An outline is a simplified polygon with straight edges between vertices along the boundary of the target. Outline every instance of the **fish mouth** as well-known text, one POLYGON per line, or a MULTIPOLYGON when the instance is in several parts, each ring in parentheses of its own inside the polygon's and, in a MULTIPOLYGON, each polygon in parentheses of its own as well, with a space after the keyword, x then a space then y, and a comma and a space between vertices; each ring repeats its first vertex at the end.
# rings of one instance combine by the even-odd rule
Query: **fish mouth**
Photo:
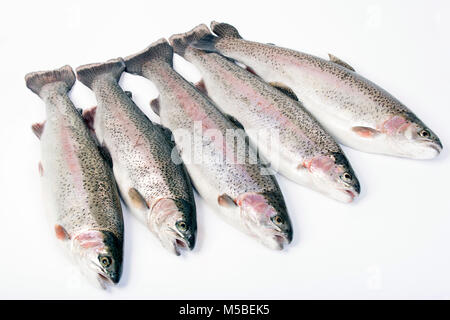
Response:
POLYGON ((276 233, 278 234, 273 234, 265 244, 270 248, 276 250, 283 250, 285 246, 287 246, 290 242, 290 241, 285 235, 276 233))
POLYGON ((413 155, 409 154, 408 156, 415 159, 419 159, 423 160, 432 159, 438 156, 441 152, 443 148, 443 147, 440 141, 433 141, 429 142, 426 142, 420 150, 417 150, 413 155))
POLYGON ((163 246, 173 253, 177 256, 180 256, 182 251, 190 251, 193 249, 193 245, 191 242, 184 238, 178 235, 177 235, 172 238, 168 238, 167 240, 163 240, 163 246))
POLYGON ((349 190, 345 190, 346 193, 350 196, 350 200, 347 202, 353 202, 356 196, 356 195, 353 191, 349 190))
POLYGON ((112 286, 116 284, 115 282, 104 274, 100 272, 98 272, 97 275, 97 279, 100 285, 103 289, 107 289, 110 286, 112 286))
POLYGON ((443 147, 441 143, 440 142, 436 143, 438 142, 434 143, 432 143, 428 144, 428 146, 435 150, 438 154, 442 151, 443 147))

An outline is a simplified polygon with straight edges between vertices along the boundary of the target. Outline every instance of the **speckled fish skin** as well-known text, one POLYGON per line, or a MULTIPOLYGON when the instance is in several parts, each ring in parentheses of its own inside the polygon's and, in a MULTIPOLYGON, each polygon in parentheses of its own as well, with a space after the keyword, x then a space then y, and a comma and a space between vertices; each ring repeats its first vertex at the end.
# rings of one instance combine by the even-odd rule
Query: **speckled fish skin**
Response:
POLYGON ((197 228, 196 221, 196 210, 192 187, 186 172, 182 164, 176 164, 172 161, 171 154, 174 146, 170 139, 170 135, 160 125, 151 122, 120 87, 118 81, 125 68, 124 60, 120 58, 103 63, 91 64, 77 68, 78 79, 94 91, 98 104, 96 108, 88 112, 93 113, 88 118, 93 120, 93 126, 99 143, 107 149, 112 159, 113 169, 122 197, 130 210, 158 237, 164 247, 178 256, 181 249, 194 249, 197 228))
POLYGON ((240 67, 228 59, 215 53, 206 53, 188 45, 210 33, 206 25, 200 25, 189 32, 173 36, 169 39, 175 51, 197 67, 202 75, 207 94, 225 114, 232 116, 243 126, 253 145, 257 147, 261 155, 279 172, 290 179, 327 195, 337 200, 350 203, 360 192, 359 182, 339 145, 303 107, 299 102, 292 99, 260 78, 240 67), (267 129, 278 131, 277 152, 270 148, 272 143, 270 135, 262 135, 260 130, 267 131, 267 129))
POLYGON ((247 160, 244 164, 239 164, 226 152, 233 147, 224 138, 223 143, 205 134, 207 129, 212 129, 224 136, 227 130, 236 130, 235 126, 216 108, 214 104, 177 73, 172 67, 173 50, 165 39, 160 39, 141 52, 125 58, 127 71, 144 76, 153 82, 160 93, 159 102, 160 106, 159 113, 162 125, 170 129, 174 135, 175 142, 195 187, 198 192, 215 211, 220 213, 229 222, 236 225, 248 234, 256 238, 265 245, 274 249, 282 249, 286 242, 290 242, 292 238, 292 229, 282 194, 274 177, 270 175, 261 175, 261 167, 259 163, 252 164, 247 160), (191 141, 202 141, 202 148, 200 153, 202 161, 191 160, 187 150, 193 150, 191 141), (200 130, 195 130, 195 122, 201 122, 200 130))
POLYGON ((282 83, 293 90, 308 111, 340 142, 355 149, 371 153, 376 153, 416 159, 430 159, 436 157, 442 149, 442 145, 438 137, 413 113, 399 101, 386 91, 358 74, 346 63, 331 55, 330 61, 307 54, 273 45, 247 41, 241 38, 237 30, 229 24, 211 22, 211 28, 220 38, 209 38, 194 44, 197 48, 217 52, 247 65, 266 81, 282 83))
POLYGON ((124 227, 120 202, 113 175, 91 136, 79 112, 68 97, 68 92, 74 83, 76 77, 69 65, 56 70, 30 73, 25 77, 27 86, 45 102, 47 119, 44 124, 33 125, 34 132, 40 137, 42 157, 40 168, 46 210, 58 241, 69 251, 86 276, 104 288, 109 284, 118 283, 121 275, 122 265, 123 231, 124 227))

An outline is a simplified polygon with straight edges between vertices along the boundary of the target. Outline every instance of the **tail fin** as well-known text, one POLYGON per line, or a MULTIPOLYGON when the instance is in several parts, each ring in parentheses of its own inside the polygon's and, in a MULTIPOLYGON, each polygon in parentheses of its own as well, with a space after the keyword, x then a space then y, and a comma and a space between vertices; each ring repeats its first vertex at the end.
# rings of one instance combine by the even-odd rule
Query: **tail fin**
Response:
POLYGON ((29 73, 25 76, 26 86, 31 90, 38 95, 40 95, 41 89, 47 84, 58 82, 62 82, 66 84, 67 88, 67 91, 69 91, 73 85, 75 81, 75 75, 72 69, 69 65, 65 65, 59 69, 48 71, 42 71, 29 73))
POLYGON ((202 50, 206 52, 219 52, 216 47, 217 42, 221 39, 211 34, 207 34, 198 40, 191 43, 190 45, 194 48, 202 50))
POLYGON ((151 61, 155 60, 159 60, 165 62, 171 66, 173 66, 173 49, 165 38, 161 38, 142 51, 136 54, 129 56, 125 58, 126 70, 131 73, 136 74, 142 75, 142 69, 143 65, 151 61))
POLYGON ((173 35, 169 38, 169 41, 172 46, 177 54, 184 56, 185 51, 188 46, 193 42, 199 40, 207 35, 211 35, 208 27, 205 24, 201 24, 186 33, 184 33, 173 35))
POLYGON ((110 74, 118 81, 122 73, 125 69, 125 64, 122 58, 113 59, 108 61, 104 63, 97 63, 85 65, 81 66, 76 69, 77 75, 78 80, 84 84, 88 87, 92 89, 92 83, 97 77, 101 75, 110 74))
POLYGON ((211 25, 211 30, 219 37, 236 38, 240 39, 242 38, 236 28, 229 24, 216 22, 217 21, 212 21, 210 27, 211 25))

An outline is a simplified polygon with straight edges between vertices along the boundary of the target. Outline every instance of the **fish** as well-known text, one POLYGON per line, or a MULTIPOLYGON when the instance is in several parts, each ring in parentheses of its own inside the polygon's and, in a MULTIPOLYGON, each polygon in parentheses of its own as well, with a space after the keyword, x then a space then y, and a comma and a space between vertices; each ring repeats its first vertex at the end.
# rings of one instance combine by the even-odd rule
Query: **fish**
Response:
POLYGON ((245 65, 253 72, 266 81, 282 88, 288 88, 296 95, 306 108, 338 142, 357 150, 370 153, 381 154, 414 159, 432 159, 439 155, 443 147, 437 135, 427 126, 408 108, 384 89, 360 75, 346 62, 330 54, 328 60, 308 54, 270 44, 266 44, 244 40, 236 28, 228 24, 212 21, 211 28, 216 35, 208 35, 191 44, 193 47, 210 52, 216 52, 245 65))
POLYGON ((305 109, 302 104, 230 60, 216 53, 208 53, 192 47, 191 43, 211 34, 207 26, 202 24, 188 32, 171 36, 169 40, 176 53, 183 57, 197 67, 202 75, 202 80, 197 84, 216 104, 222 112, 242 126, 247 134, 252 145, 257 148, 261 156, 277 171, 294 182, 308 187, 339 201, 350 202, 360 194, 360 185, 353 169, 339 145, 305 109), (276 153, 270 148, 272 136, 263 134, 269 130, 276 130, 278 138, 276 153))
POLYGON ((160 125, 151 121, 131 99, 131 94, 123 91, 118 82, 125 67, 123 59, 119 58, 103 63, 97 63, 80 66, 76 70, 78 79, 95 93, 97 103, 96 107, 84 111, 84 116, 95 133, 99 144, 111 156, 113 170, 121 196, 129 209, 160 241, 163 246, 174 254, 179 255, 181 249, 192 250, 195 245, 197 228, 196 219, 196 207, 191 183, 182 163, 177 162, 178 156, 171 153, 176 152, 169 132, 160 125))
POLYGON ((121 205, 115 181, 111 170, 92 137, 80 113, 67 95, 75 81, 75 75, 71 67, 66 65, 57 70, 33 72, 25 76, 26 86, 44 101, 46 108, 46 122, 33 124, 32 130, 40 140, 41 152, 41 161, 38 166, 43 189, 45 209, 57 240, 70 256, 80 267, 83 274, 96 285, 105 289, 119 282, 122 272, 123 250, 123 235, 124 229, 121 205))
POLYGON ((218 110, 216 106, 205 96, 173 69, 173 49, 163 37, 141 52, 124 58, 127 72, 145 77, 154 83, 160 93, 159 98, 151 103, 153 110, 159 115, 161 124, 171 131, 179 153, 191 178, 194 188, 211 208, 227 221, 271 249, 282 250, 292 239, 292 227, 284 199, 278 184, 273 175, 267 174, 251 148, 249 148, 242 130, 238 128, 218 110))

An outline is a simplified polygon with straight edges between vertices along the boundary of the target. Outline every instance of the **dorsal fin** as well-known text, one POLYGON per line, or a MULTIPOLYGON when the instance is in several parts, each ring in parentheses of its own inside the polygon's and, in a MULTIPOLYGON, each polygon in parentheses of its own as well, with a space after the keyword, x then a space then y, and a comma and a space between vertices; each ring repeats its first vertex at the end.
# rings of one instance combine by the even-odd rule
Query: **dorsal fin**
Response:
POLYGON ((289 97, 294 100, 299 101, 299 99, 291 88, 287 86, 282 83, 276 82, 270 82, 269 84, 271 85, 289 97))
POLYGON ((331 54, 328 54, 329 56, 330 61, 339 65, 345 68, 350 70, 351 71, 355 72, 354 68, 345 62, 335 56, 331 54))

